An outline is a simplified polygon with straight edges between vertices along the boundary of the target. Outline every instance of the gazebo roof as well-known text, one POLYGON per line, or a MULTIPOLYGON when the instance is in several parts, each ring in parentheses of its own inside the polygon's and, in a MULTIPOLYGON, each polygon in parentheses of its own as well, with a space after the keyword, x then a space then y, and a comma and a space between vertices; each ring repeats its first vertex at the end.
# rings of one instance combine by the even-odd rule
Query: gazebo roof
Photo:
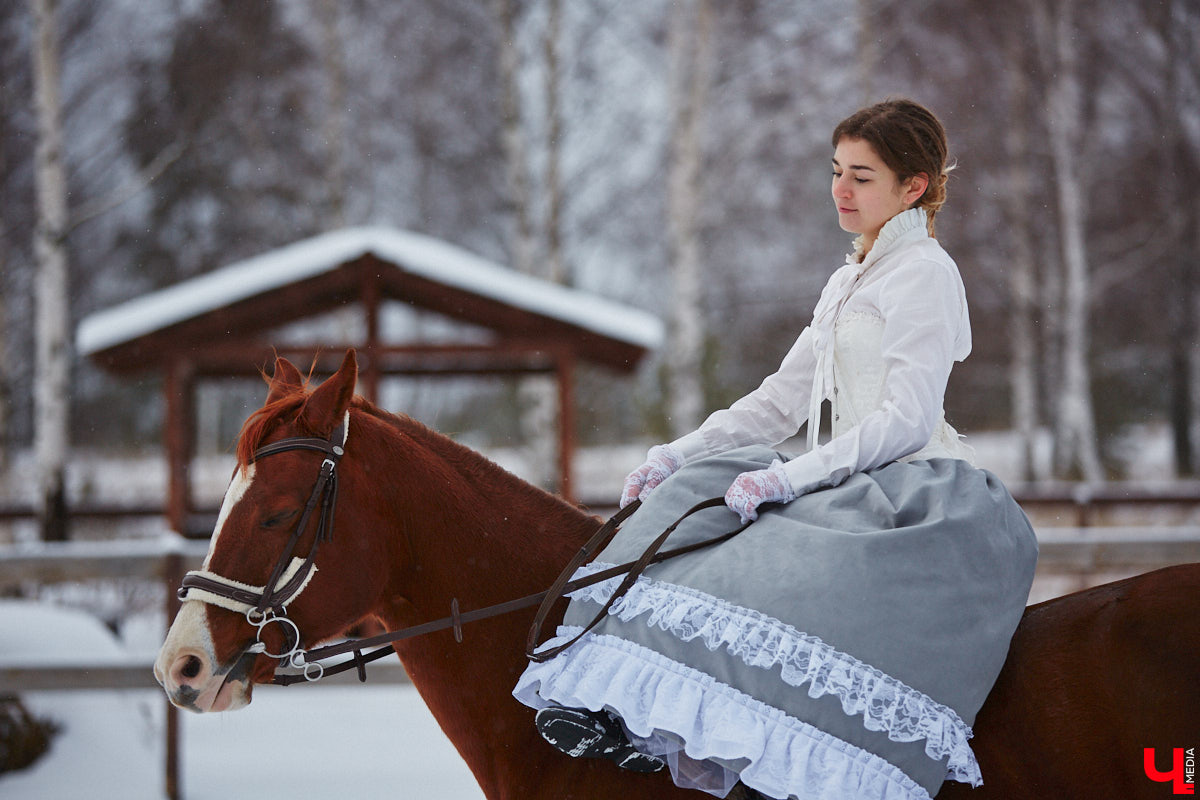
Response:
POLYGON ((77 352, 119 372, 131 372, 157 368, 183 353, 203 353, 207 348, 227 348, 292 321, 335 309, 373 292, 381 299, 399 300, 495 332, 501 341, 548 342, 569 348, 583 358, 620 370, 631 370, 643 354, 660 346, 664 336, 662 320, 649 313, 591 294, 524 275, 441 240, 406 231, 377 227, 356 227, 326 233, 236 263, 87 316, 76 329, 77 352))

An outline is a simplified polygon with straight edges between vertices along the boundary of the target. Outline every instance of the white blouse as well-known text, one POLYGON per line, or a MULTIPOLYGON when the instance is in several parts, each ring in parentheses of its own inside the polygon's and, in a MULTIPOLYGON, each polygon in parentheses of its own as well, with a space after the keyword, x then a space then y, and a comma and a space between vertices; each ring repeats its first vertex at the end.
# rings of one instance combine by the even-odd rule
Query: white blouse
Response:
POLYGON ((808 451, 784 464, 796 495, 843 482, 849 475, 904 458, 957 457, 970 459, 969 451, 943 417, 943 398, 953 362, 963 360, 971 350, 971 333, 964 287, 955 262, 928 233, 926 211, 912 208, 891 219, 881 230, 873 247, 860 264, 853 255, 831 276, 817 304, 811 324, 803 330, 777 370, 755 390, 725 409, 715 412, 695 431, 671 443, 687 461, 751 444, 775 445, 795 434, 809 419, 808 451), (833 407, 833 436, 827 444, 815 444, 822 400, 830 399, 833 407))

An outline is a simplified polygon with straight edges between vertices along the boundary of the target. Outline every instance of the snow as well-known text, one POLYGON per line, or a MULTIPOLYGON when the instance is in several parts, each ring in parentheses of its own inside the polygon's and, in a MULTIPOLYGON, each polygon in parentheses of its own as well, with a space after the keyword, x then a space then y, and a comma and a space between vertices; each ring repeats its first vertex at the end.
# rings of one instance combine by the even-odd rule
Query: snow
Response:
POLYGON ((330 232, 233 264, 85 317, 76 332, 76 348, 81 355, 89 355, 191 318, 208 311, 330 271, 369 252, 407 272, 465 290, 613 338, 655 350, 663 340, 663 323, 654 315, 590 294, 533 278, 484 259, 447 242, 411 232, 380 227, 356 227, 330 232))
MULTIPOLYGON (((181 785, 187 800, 226 800, 230 798, 411 797, 427 800, 475 800, 484 798, 472 776, 411 686, 260 689, 251 705, 239 711, 207 716, 181 714, 181 785)), ((22 696, 33 714, 58 720, 65 730, 55 739, 50 753, 26 771, 0 776, 0 797, 51 800, 82 796, 92 800, 124 800, 165 797, 163 742, 164 697, 158 691, 88 692, 32 692, 22 696)))
MULTIPOLYGON (((180 714, 182 792, 188 800, 225 800, 229 798, 376 797, 408 796, 432 800, 479 800, 483 794, 411 685, 366 686, 259 688, 250 706, 240 711, 213 715, 180 714)), ((34 716, 55 720, 62 728, 49 753, 27 770, 0 775, 0 797, 47 800, 84 796, 91 800, 135 800, 165 797, 164 748, 165 697, 160 691, 27 692, 21 696, 34 716)), ((0 602, 0 657, 36 654, 46 658, 61 654, 96 662, 128 658, 127 650, 96 620, 84 614, 23 602, 0 602)))

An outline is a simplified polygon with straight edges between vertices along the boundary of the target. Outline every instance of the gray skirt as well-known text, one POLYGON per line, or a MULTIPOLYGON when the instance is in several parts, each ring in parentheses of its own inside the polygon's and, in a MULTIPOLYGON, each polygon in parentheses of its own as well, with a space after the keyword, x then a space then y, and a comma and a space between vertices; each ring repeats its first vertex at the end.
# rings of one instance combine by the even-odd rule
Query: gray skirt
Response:
MULTIPOLYGON (((947 778, 978 785, 983 781, 969 743, 972 723, 1004 663, 1009 642, 1025 608, 1037 555, 1036 538, 1025 516, 996 476, 957 459, 888 464, 782 506, 766 506, 757 522, 727 542, 650 567, 596 628, 572 648, 543 664, 530 664, 513 693, 531 708, 555 704, 616 712, 639 748, 667 757, 677 783, 722 796, 739 780, 771 797, 890 800, 928 799, 947 778)), ((579 577, 637 558, 654 538, 695 503, 722 494, 740 472, 763 468, 780 455, 767 447, 747 447, 687 465, 653 492, 594 562, 578 570, 579 577)), ((619 582, 618 578, 576 592, 553 644, 570 637, 594 617, 619 582)), ((736 514, 723 507, 698 512, 677 529, 664 550, 714 536, 738 527, 736 514)))

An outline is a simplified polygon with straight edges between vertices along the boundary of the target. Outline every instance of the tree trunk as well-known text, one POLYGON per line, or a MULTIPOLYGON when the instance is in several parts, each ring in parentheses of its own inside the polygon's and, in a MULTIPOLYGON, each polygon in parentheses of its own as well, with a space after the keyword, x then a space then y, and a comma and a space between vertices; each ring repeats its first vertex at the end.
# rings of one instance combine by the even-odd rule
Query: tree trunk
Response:
POLYGON ((328 86, 326 107, 321 122, 326 145, 327 158, 326 171, 327 214, 326 228, 342 228, 346 223, 346 146, 345 141, 346 121, 345 62, 340 27, 340 3, 336 0, 321 0, 318 9, 322 31, 322 54, 325 76, 328 86))
POLYGON ((1024 50, 1026 39, 1014 29, 1006 35, 1009 120, 1005 140, 1009 165, 1009 187, 1006 196, 1008 227, 1013 256, 1009 274, 1012 311, 1010 379, 1013 428, 1018 437, 1019 449, 1018 473, 1025 482, 1037 479, 1035 446, 1038 423, 1038 364, 1035 326, 1036 292, 1036 265, 1030 209, 1033 203, 1032 192, 1029 103, 1030 99, 1030 76, 1024 50))
POLYGON ((667 405, 672 434, 678 436, 694 430, 701 421, 704 402, 701 376, 704 336, 701 302, 701 257, 699 235, 702 153, 701 138, 703 117, 711 78, 713 13, 709 0, 692 0, 673 4, 669 26, 670 88, 673 115, 668 172, 668 227, 671 276, 670 323, 667 347, 667 405))
POLYGON ((63 541, 67 536, 67 518, 65 502, 65 467, 68 445, 68 378, 69 374, 67 253, 64 239, 67 223, 66 180, 63 158, 59 92, 59 62, 55 14, 56 0, 30 0, 36 28, 32 55, 38 130, 35 169, 38 220, 35 235, 36 280, 35 449, 37 465, 37 506, 42 539, 63 541))
MULTIPOLYGON (((505 155, 508 202, 512 210, 513 230, 509 249, 514 269, 528 275, 541 275, 537 264, 537 246, 532 221, 533 200, 529 177, 527 142, 524 128, 519 81, 521 62, 518 38, 516 0, 494 0, 494 11, 500 26, 499 57, 502 117, 502 136, 505 155)), ((545 488, 554 488, 558 474, 556 453, 559 439, 554 435, 568 417, 559 406, 558 385, 553 376, 534 375, 518 377, 516 400, 523 453, 528 467, 525 476, 529 481, 545 488)), ((546 36, 557 36, 557 22, 552 8, 546 36)), ((555 52, 555 46, 545 41, 546 54, 555 52)), ((547 92, 553 91, 551 79, 547 78, 547 92)), ((550 214, 557 213, 557 208, 550 208, 550 214)))
POLYGON ((1082 90, 1075 41, 1074 0, 1059 0, 1053 26, 1053 41, 1059 66, 1051 82, 1047 106, 1048 121, 1058 198, 1064 271, 1062 315, 1062 383, 1058 398, 1056 434, 1057 438, 1055 472, 1060 477, 1081 478, 1088 481, 1101 481, 1104 477, 1099 457, 1090 383, 1089 354, 1090 285, 1086 241, 1086 214, 1085 189, 1077 161, 1077 152, 1081 142, 1082 90))
POLYGON ((508 202, 511 206, 514 228, 510 250, 514 268, 525 274, 535 274, 535 243, 531 220, 531 208, 525 137, 523 129, 518 77, 520 61, 519 48, 517 40, 515 0, 494 0, 494 10, 500 27, 499 52, 502 122, 502 139, 505 156, 508 202))
POLYGON ((856 57, 859 87, 862 93, 863 104, 868 105, 874 102, 875 83, 879 62, 879 42, 875 24, 878 12, 876 0, 857 0, 857 40, 856 57))
POLYGON ((561 284, 571 284, 572 280, 565 263, 561 239, 563 196, 562 184, 560 172, 563 123, 560 102, 560 87, 561 69, 559 55, 559 41, 561 37, 561 0, 548 0, 547 27, 543 40, 545 64, 545 96, 547 123, 547 170, 546 174, 547 212, 545 228, 546 256, 550 281, 561 284))
MULTIPOLYGON (((1191 436, 1193 413, 1193 361, 1197 338, 1195 243, 1198 231, 1196 214, 1180 222, 1180 236, 1170 255, 1173 289, 1166 302, 1171 329, 1170 350, 1170 410, 1175 474, 1181 477, 1195 475, 1195 467, 1191 436)), ((1191 191, 1196 184, 1196 162, 1187 146, 1183 118, 1188 109, 1179 74, 1189 66, 1184 38, 1187 21, 1178 2, 1169 2, 1157 9, 1156 26, 1166 48, 1165 71, 1158 124, 1164 158, 1161 163, 1171 208, 1189 208, 1191 191)))

